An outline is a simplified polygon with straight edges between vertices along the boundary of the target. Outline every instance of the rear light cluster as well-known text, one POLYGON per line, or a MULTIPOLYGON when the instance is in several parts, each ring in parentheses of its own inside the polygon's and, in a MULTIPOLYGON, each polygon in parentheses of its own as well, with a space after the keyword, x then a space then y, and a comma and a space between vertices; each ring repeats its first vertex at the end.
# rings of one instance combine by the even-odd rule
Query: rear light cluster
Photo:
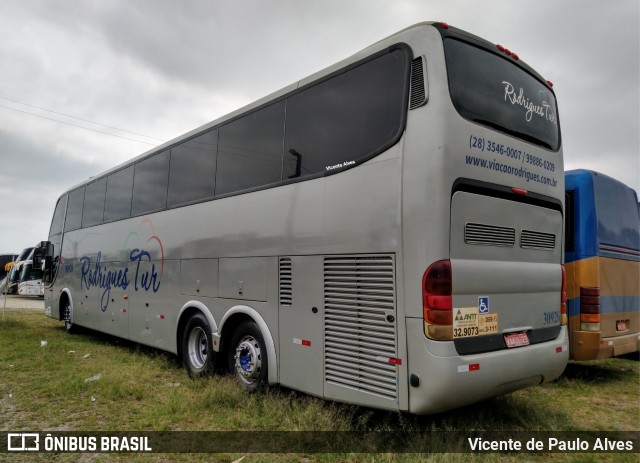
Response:
POLYGON ((566 271, 564 265, 561 265, 562 276, 561 295, 561 303, 560 307, 561 319, 561 325, 566 327, 567 323, 567 303, 566 280, 566 271))
POLYGON ((600 331, 600 287, 580 287, 580 331, 587 331, 596 332, 600 331))
POLYGON ((506 48, 499 44, 497 44, 496 47, 497 49, 508 56, 512 57, 515 61, 519 60, 519 56, 515 53, 506 48))
MULTIPOLYGON (((499 44, 497 44, 496 47, 499 51, 510 57, 516 61, 520 60, 519 59, 519 56, 514 52, 510 50, 499 44)), ((548 81, 546 81, 549 86, 549 87, 553 87, 553 83, 552 82, 547 80, 548 81)))
POLYGON ((452 280, 451 264, 449 260, 441 260, 430 265, 424 274, 422 283, 423 303, 423 314, 425 330, 425 334, 428 338, 436 340, 453 340, 452 280))

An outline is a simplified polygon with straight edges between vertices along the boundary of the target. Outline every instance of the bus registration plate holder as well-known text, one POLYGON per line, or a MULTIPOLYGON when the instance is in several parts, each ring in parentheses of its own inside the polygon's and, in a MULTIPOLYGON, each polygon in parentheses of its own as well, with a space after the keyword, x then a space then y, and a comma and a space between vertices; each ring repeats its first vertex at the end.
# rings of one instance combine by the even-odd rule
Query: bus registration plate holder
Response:
POLYGON ((512 348, 524 346, 530 344, 529 339, 527 333, 523 331, 524 332, 516 332, 504 334, 504 339, 506 344, 508 348, 512 348))

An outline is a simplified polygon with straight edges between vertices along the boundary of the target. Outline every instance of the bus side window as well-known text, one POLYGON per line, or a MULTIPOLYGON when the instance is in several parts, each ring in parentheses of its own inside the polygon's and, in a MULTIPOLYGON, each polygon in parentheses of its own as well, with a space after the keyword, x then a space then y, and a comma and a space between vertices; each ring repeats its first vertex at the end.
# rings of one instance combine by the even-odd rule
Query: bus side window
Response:
POLYGON ((132 215, 157 211, 166 208, 167 191, 169 170, 169 151, 165 151, 147 158, 135 164, 133 187, 133 194, 131 210, 132 215))
POLYGON ((107 178, 105 177, 94 182, 86 186, 82 219, 82 227, 86 227, 101 224, 103 220, 105 199, 106 185, 107 178))
POLYGON ((64 219, 67 206, 67 195, 64 195, 59 199, 55 209, 49 233, 49 236, 57 235, 62 233, 63 229, 64 219))
POLYGON ((288 98, 287 106, 284 167, 283 179, 301 177, 328 172, 353 165, 356 161, 379 153, 393 144, 401 133, 406 110, 404 97, 407 90, 408 57, 403 51, 396 50, 308 88, 288 98))
POLYGON ((214 129, 172 148, 171 152, 167 208, 213 197, 216 171, 218 130, 214 129))
POLYGON ((216 177, 215 195, 220 195, 274 183, 281 181, 282 165, 282 143, 284 128, 285 102, 281 101, 267 107, 246 115, 237 120, 223 126, 219 129, 218 162, 216 177))
POLYGON ((129 217, 131 212, 132 191, 134 166, 130 166, 108 176, 107 183, 107 187, 105 203, 104 221, 116 220, 129 217))
POLYGON ((85 187, 83 187, 69 193, 69 196, 64 231, 70 231, 78 229, 81 227, 82 215, 85 191, 85 187))
POLYGON ((574 199, 575 191, 567 191, 565 195, 565 252, 574 252, 575 246, 575 216, 574 199))
POLYGON ((55 209, 49 234, 49 241, 53 247, 53 254, 51 271, 46 275, 47 279, 46 282, 50 283, 56 274, 61 251, 62 235, 65 214, 67 207, 67 201, 68 197, 66 194, 60 198, 55 209))

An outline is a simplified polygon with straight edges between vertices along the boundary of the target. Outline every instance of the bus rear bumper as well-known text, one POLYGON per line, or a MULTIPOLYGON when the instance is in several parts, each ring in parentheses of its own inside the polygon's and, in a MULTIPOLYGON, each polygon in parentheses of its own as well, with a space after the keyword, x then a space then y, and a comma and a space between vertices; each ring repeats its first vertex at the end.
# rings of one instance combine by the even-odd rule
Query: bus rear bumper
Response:
POLYGON ((571 346, 571 358, 574 360, 590 360, 608 358, 635 352, 640 351, 640 336, 636 333, 618 336, 602 338, 600 333, 595 332, 575 331, 572 333, 571 346))
MULTIPOLYGON (((409 339, 424 339, 424 343, 418 343, 414 346, 408 346, 409 356, 408 374, 418 376, 418 386, 409 386, 409 412, 417 414, 428 414, 440 412, 464 406, 475 402, 530 386, 553 380, 561 375, 567 364, 569 353, 567 329, 563 326, 557 339, 544 343, 474 355, 458 356, 452 342, 433 341, 424 337, 422 319, 407 319, 409 339)), ((412 384, 416 383, 414 376, 412 384)))

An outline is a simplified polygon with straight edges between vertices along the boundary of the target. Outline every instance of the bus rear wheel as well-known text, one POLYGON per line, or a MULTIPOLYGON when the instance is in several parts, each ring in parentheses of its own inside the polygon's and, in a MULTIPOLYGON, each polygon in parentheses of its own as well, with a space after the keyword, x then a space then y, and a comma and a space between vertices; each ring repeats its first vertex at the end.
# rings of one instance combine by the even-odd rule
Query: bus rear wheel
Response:
POLYGON ((267 354, 264 340, 261 332, 255 321, 251 320, 242 323, 234 332, 228 352, 228 366, 229 370, 244 389, 249 392, 253 392, 264 389, 267 384, 267 354))
POLYGON ((212 332, 209 324, 206 318, 203 314, 199 313, 190 317, 185 326, 182 338, 182 358, 183 364, 192 378, 196 378, 204 376, 213 370, 215 358, 212 342, 212 332))

